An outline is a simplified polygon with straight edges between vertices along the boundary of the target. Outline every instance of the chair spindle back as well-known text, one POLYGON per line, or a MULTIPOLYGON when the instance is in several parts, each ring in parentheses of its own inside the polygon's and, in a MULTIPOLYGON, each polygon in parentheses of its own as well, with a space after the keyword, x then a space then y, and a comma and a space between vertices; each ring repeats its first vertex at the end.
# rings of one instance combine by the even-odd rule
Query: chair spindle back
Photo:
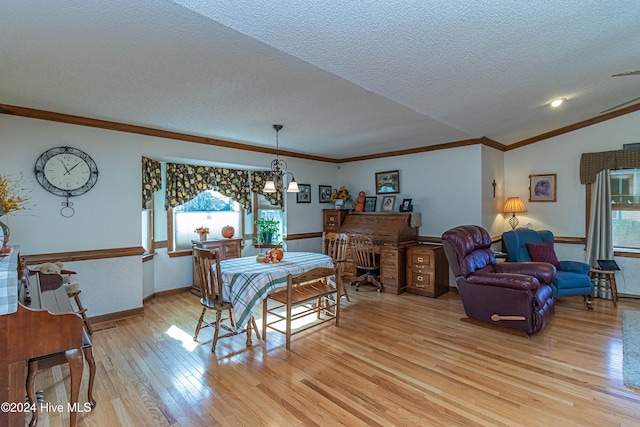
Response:
POLYGON ((217 249, 213 252, 207 249, 193 248, 194 258, 200 279, 201 296, 208 301, 222 301, 222 279, 220 265, 220 255, 217 249))
POLYGON ((350 234, 349 239, 349 245, 353 259, 357 266, 363 268, 377 268, 377 263, 375 257, 373 242, 369 236, 362 234, 350 234))
POLYGON ((323 253, 331 257, 334 263, 344 262, 347 258, 349 247, 348 245, 349 237, 348 233, 336 233, 330 232, 323 235, 323 253))

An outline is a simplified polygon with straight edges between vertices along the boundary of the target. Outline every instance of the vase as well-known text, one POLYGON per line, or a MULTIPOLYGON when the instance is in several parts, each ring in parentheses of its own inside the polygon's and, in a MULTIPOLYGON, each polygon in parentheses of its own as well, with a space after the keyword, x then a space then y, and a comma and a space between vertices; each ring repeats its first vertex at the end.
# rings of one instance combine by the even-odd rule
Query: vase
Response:
POLYGON ((338 209, 343 209, 344 207, 344 200, 340 199, 337 199, 335 202, 335 208, 338 209))
POLYGON ((3 237, 1 249, 5 249, 8 245, 10 233, 10 229, 9 228, 6 224, 1 221, 0 222, 0 228, 2 229, 3 237))
POLYGON ((207 239, 207 234, 200 234, 200 241, 206 241, 207 239))
POLYGON ((262 241, 258 243, 260 243, 265 245, 269 245, 272 243, 273 237, 273 232, 266 232, 262 231, 261 234, 262 241))

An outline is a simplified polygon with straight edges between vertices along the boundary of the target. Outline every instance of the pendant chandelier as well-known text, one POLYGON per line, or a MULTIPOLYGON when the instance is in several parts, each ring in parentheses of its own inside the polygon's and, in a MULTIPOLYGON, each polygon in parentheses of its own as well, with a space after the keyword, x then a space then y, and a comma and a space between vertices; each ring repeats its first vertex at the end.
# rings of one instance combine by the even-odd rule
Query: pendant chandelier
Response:
POLYGON ((266 182, 262 192, 269 193, 282 192, 286 189, 287 192, 297 193, 299 190, 298 185, 292 173, 287 171, 287 165, 286 161, 279 159, 278 133, 283 127, 283 125, 276 124, 272 125, 276 132, 276 158, 271 163, 271 179, 266 182), (284 186, 284 177, 287 175, 291 175, 291 179, 287 187, 284 186))

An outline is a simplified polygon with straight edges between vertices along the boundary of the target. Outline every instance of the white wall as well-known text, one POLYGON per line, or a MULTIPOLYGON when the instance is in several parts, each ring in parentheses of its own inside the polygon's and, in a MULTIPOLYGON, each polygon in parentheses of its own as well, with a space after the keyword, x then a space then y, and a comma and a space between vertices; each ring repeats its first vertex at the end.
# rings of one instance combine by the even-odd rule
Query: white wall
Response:
MULTIPOLYGON (((371 160, 346 163, 340 166, 343 172, 343 180, 354 197, 361 189, 369 196, 375 196, 375 173, 399 169, 400 183, 400 193, 396 195, 395 211, 404 198, 412 198, 414 212, 421 212, 422 224, 418 233, 423 236, 440 236, 448 229, 461 224, 480 224, 482 220, 481 146, 470 146, 371 160)), ((378 196, 376 211, 380 210, 381 196, 378 196)))
POLYGON ((482 177, 481 181, 482 189, 482 226, 488 231, 491 236, 501 235, 504 230, 505 217, 501 213, 504 203, 504 180, 504 153, 495 149, 486 146, 482 146, 481 154, 482 156, 482 177), (495 180, 495 190, 492 184, 495 180))

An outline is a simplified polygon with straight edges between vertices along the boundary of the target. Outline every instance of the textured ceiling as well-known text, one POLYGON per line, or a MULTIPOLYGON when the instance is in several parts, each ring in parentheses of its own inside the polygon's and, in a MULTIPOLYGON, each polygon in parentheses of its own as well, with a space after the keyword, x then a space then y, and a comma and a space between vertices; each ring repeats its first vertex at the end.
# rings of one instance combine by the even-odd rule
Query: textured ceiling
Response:
POLYGON ((272 123, 283 123, 279 147, 302 153, 341 158, 419 147, 486 136, 506 145, 600 115, 602 111, 640 97, 640 75, 611 78, 611 74, 640 70, 640 5, 636 1, 590 2, 579 0, 523 2, 519 1, 354 1, 264 0, 242 1, 185 0, 168 1, 100 0, 3 0, 0 18, 0 103, 139 125, 273 148, 275 139, 272 123), (557 110, 546 105, 557 96, 568 100, 557 110))

